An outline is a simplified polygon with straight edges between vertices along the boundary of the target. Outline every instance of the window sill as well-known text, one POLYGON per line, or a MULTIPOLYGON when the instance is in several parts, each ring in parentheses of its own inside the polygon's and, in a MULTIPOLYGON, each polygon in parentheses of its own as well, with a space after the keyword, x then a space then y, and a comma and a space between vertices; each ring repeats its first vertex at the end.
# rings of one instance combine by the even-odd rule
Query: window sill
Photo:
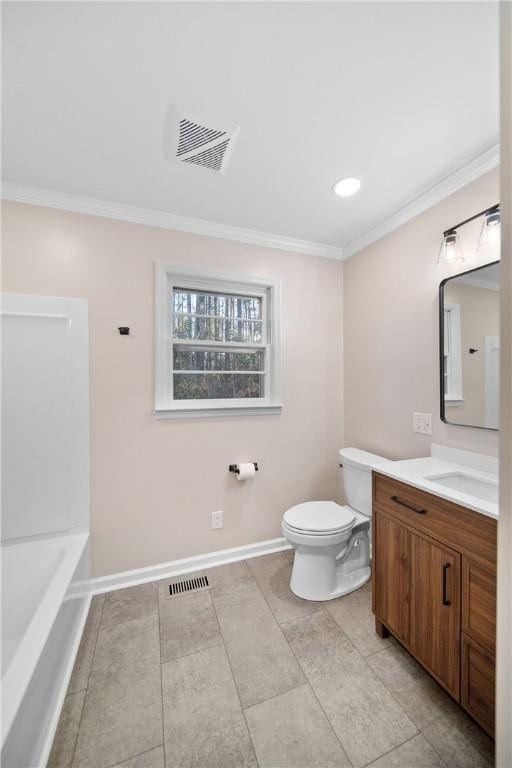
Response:
POLYGON ((217 406, 207 408, 203 407, 199 408, 191 406, 186 408, 182 407, 173 409, 155 409, 154 413, 156 419, 163 420, 176 420, 210 418, 217 418, 247 416, 280 415, 282 408, 282 404, 264 405, 238 406, 221 407, 217 406))

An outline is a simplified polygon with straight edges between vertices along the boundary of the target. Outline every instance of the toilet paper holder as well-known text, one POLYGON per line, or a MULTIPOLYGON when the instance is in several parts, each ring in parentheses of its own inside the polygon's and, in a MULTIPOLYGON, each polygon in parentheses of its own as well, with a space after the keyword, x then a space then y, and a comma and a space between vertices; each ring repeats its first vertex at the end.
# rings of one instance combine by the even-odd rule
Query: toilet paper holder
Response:
MULTIPOLYGON (((228 469, 230 470, 228 471, 236 474, 239 474, 240 470, 239 469, 239 465, 237 464, 230 464, 228 469)), ((255 471, 259 471, 257 462, 248 462, 254 464, 255 471)))

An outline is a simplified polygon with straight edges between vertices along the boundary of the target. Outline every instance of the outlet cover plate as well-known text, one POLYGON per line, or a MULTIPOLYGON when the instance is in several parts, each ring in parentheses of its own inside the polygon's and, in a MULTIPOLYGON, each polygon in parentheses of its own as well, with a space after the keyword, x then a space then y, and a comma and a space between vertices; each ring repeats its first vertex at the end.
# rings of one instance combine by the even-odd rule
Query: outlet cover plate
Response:
POLYGON ((219 510, 211 513, 211 529, 219 529, 223 527, 223 510, 219 510))

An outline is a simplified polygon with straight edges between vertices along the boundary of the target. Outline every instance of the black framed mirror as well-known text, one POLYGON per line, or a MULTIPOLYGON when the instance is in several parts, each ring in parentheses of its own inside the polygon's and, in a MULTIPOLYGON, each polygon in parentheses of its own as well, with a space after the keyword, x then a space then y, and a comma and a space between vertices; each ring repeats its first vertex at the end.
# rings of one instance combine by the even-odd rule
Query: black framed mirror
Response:
POLYGON ((500 262, 498 261, 448 277, 441 282, 439 290, 440 360, 440 411, 442 421, 448 424, 495 430, 499 429, 499 361, 500 343, 499 332, 500 262))

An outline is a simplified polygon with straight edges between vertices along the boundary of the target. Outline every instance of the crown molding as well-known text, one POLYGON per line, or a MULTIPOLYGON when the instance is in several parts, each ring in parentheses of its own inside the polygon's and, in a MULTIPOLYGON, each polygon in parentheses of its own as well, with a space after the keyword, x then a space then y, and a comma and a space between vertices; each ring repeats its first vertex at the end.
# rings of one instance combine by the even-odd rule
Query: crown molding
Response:
POLYGON ((339 260, 349 258, 455 192, 499 165, 500 145, 496 144, 450 174, 357 238, 342 247, 303 240, 184 216, 76 195, 5 181, 2 185, 2 198, 11 201, 47 207, 190 233, 214 238, 230 240, 292 252, 339 260))
POLYGON ((434 205, 499 165, 500 157, 500 145, 496 144, 426 190, 422 194, 410 201, 391 215, 370 229, 359 237, 343 246, 343 259, 349 258, 434 205))
POLYGON ((283 236, 159 211, 82 196, 69 194, 6 181, 2 185, 2 198, 10 201, 58 209, 112 219, 141 224, 222 239, 230 240, 303 254, 339 260, 343 259, 343 252, 340 247, 283 236))

